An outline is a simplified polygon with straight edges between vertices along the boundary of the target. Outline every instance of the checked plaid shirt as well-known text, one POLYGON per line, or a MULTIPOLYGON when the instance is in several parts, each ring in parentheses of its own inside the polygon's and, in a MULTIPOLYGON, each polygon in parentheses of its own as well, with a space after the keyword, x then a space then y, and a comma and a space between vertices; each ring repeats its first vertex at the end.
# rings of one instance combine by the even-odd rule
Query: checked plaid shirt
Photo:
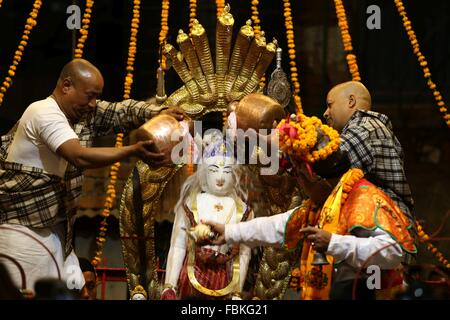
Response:
POLYGON ((413 222, 413 216, 411 212, 413 208, 413 201, 410 188, 406 178, 403 166, 403 151, 399 141, 395 136, 392 130, 392 124, 386 115, 371 111, 367 111, 357 110, 352 116, 342 131, 341 136, 341 149, 348 152, 349 158, 353 167, 361 168, 364 171, 366 178, 379 187, 393 199, 402 210, 413 222))
MULTIPOLYGON (((64 178, 45 173, 42 169, 27 166, 17 163, 5 162, 8 148, 13 139, 17 126, 16 124, 7 135, 1 137, 0 156, 0 223, 18 224, 30 227, 50 227, 62 222, 66 222, 65 254, 70 253, 73 227, 77 206, 78 199, 81 193, 83 170, 68 164, 64 178)), ((130 100, 116 103, 112 103, 104 101, 98 101, 95 110, 79 123, 74 126, 74 130, 78 136, 82 146, 91 147, 94 137, 108 135, 120 132, 127 133, 143 124, 148 119, 159 113, 164 108, 152 104, 130 100)))

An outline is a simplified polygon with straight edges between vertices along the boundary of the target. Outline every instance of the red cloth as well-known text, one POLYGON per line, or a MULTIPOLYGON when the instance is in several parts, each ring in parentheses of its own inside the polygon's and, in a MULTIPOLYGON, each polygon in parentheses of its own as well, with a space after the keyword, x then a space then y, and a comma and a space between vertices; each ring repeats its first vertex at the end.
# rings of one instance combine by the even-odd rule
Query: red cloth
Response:
MULTIPOLYGON (((232 259, 230 259, 223 254, 217 252, 210 249, 202 248, 200 253, 203 255, 211 255, 215 256, 216 252, 219 260, 225 259, 227 262, 222 264, 209 262, 207 263, 201 261, 205 259, 195 259, 196 263, 194 267, 194 273, 197 280, 202 286, 212 290, 222 289, 228 285, 231 280, 232 259)), ((180 274, 179 283, 179 295, 180 299, 200 298, 211 299, 222 299, 226 297, 214 297, 203 294, 195 289, 190 282, 187 273, 187 262, 188 258, 187 256, 180 274)))

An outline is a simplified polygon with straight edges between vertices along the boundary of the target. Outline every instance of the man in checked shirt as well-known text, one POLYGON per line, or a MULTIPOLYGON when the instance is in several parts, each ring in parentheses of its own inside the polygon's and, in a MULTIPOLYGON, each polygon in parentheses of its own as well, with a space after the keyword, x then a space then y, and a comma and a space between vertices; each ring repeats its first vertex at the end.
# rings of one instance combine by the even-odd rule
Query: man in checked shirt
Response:
MULTIPOLYGON (((149 140, 119 148, 91 147, 94 138, 120 132, 127 133, 143 124, 148 119, 160 113, 168 113, 179 120, 183 120, 183 112, 175 108, 165 108, 153 104, 131 100, 114 103, 97 100, 103 89, 104 80, 99 70, 87 60, 75 59, 64 65, 52 95, 43 100, 32 103, 25 111, 18 123, 7 135, 1 137, 0 154, 0 252, 3 256, 0 261, 4 262, 17 286, 21 286, 19 269, 10 261, 6 260, 5 255, 19 262, 26 274, 26 288, 32 289, 36 280, 45 277, 58 278, 58 268, 63 279, 72 279, 79 262, 72 249, 72 233, 74 220, 82 185, 83 169, 107 166, 131 156, 135 156, 156 166, 165 164, 164 154, 151 152, 148 148, 153 142, 149 140), (45 250, 42 243, 48 248, 54 258, 45 250)), ((84 277, 80 283, 73 283, 72 289, 83 286, 84 277)))
POLYGON ((363 170, 367 178, 390 196, 410 220, 414 222, 413 201, 410 188, 406 178, 403 163, 403 151, 400 143, 394 134, 391 123, 386 115, 371 111, 371 96, 368 90, 361 82, 351 81, 336 85, 330 90, 327 96, 327 108, 324 114, 327 123, 341 133, 341 150, 347 151, 352 166, 363 170))

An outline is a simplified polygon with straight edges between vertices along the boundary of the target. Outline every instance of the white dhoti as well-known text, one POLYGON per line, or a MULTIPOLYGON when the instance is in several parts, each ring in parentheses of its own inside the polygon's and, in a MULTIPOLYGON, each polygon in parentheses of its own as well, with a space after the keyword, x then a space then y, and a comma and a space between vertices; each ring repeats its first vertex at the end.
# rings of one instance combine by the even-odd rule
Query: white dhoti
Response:
MULTIPOLYGON (((37 280, 45 278, 59 278, 66 283, 69 289, 81 289, 84 285, 84 278, 79 266, 78 259, 73 250, 64 260, 63 244, 64 226, 61 224, 55 227, 47 228, 30 228, 22 225, 6 224, 1 224, 9 229, 0 229, 0 253, 10 257, 17 261, 24 270, 26 281, 26 288, 34 292, 34 286, 37 280), (54 258, 54 260, 47 250, 38 242, 22 232, 32 236, 37 239, 48 248, 54 258)), ((0 256, 0 262, 4 264, 16 286, 20 289, 23 287, 20 270, 17 265, 8 259, 0 256)))

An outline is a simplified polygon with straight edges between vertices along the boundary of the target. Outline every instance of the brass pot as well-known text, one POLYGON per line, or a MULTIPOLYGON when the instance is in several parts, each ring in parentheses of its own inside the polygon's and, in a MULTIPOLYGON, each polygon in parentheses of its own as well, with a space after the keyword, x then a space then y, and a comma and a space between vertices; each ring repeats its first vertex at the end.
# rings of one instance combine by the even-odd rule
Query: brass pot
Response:
POLYGON ((153 117, 136 130, 136 140, 139 141, 152 140, 153 144, 150 151, 157 153, 163 153, 169 160, 170 158, 173 147, 179 143, 177 136, 181 138, 184 133, 183 128, 178 120, 169 115, 163 114, 153 117))
POLYGON ((274 128, 274 122, 278 123, 284 116, 284 111, 280 104, 275 100, 262 94, 257 93, 253 93, 244 97, 238 104, 233 106, 235 109, 237 123, 237 127, 241 129, 246 130, 251 128, 256 130, 263 129, 270 129, 274 128))

